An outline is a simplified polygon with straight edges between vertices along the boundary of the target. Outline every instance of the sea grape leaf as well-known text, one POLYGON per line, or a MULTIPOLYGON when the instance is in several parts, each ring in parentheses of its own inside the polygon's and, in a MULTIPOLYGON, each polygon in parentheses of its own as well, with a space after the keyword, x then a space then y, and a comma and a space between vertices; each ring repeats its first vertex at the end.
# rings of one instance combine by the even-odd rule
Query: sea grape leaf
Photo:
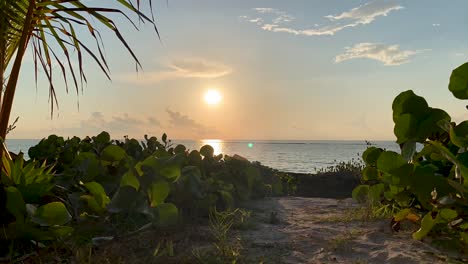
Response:
POLYGON ((438 217, 437 217, 439 221, 448 222, 449 222, 455 219, 458 215, 457 211, 456 211, 452 209, 446 208, 442 208, 438 213, 438 217))
POLYGON ((123 211, 138 211, 142 207, 144 207, 145 200, 141 197, 140 193, 136 191, 134 187, 128 186, 124 186, 119 188, 117 192, 115 193, 107 207, 109 212, 113 213, 117 213, 123 211))
POLYGON ((356 202, 360 203, 364 203, 367 201, 369 192, 369 185, 358 185, 352 192, 352 197, 356 202))
POLYGON ((391 171, 391 183, 400 187, 403 187, 408 186, 412 184, 414 180, 413 174, 414 168, 414 164, 410 163, 405 163, 407 164, 404 164, 398 168, 391 171))
POLYGON ((452 71, 448 88, 456 98, 461 99, 468 99, 468 63, 464 63, 464 64, 458 67, 452 71))
POLYGON ((368 198, 372 204, 378 204, 381 200, 382 195, 385 189, 385 185, 382 183, 377 184, 372 186, 370 186, 368 193, 368 198))
POLYGON ((73 233, 74 229, 72 227, 66 226, 52 226, 48 229, 49 233, 58 238, 61 238, 69 235, 73 233))
POLYGON ((374 167, 368 166, 364 168, 362 172, 363 180, 368 181, 373 180, 377 180, 379 178, 379 174, 377 169, 374 167))
POLYGON ((26 205, 20 192, 17 188, 11 186, 6 189, 7 202, 6 200, 6 209, 14 216, 15 216, 16 221, 21 222, 21 224, 24 220, 24 215, 26 212, 26 205))
POLYGON ((393 114, 393 119, 395 123, 397 118, 404 114, 412 114, 415 118, 419 118, 425 115, 429 111, 429 107, 426 101, 423 97, 417 96, 412 90, 408 90, 399 94, 394 100, 392 104, 393 114))
POLYGON ((427 203, 432 200, 431 192, 435 189, 437 193, 437 195, 442 197, 450 193, 453 189, 449 184, 445 177, 437 174, 437 167, 430 165, 426 165, 422 166, 416 166, 414 173, 414 181, 411 187, 411 189, 423 206, 427 207, 428 210, 432 207, 427 203))
POLYGON ((155 207, 161 204, 162 204, 169 194, 170 190, 170 187, 167 181, 160 179, 151 184, 148 190, 148 196, 150 200, 151 207, 155 207))
POLYGON ((106 206, 110 201, 110 200, 101 184, 100 184, 96 182, 87 182, 89 183, 85 183, 84 185, 88 190, 95 198, 97 202, 101 208, 105 208, 106 206))
POLYGON ((101 133, 94 137, 93 136, 93 141, 100 144, 105 144, 110 143, 111 138, 109 133, 105 131, 102 131, 101 133))
POLYGON ((105 208, 104 208, 99 204, 94 196, 88 195, 81 195, 80 198, 82 201, 86 202, 87 205, 93 212, 98 213, 102 213, 105 208))
POLYGON ((195 166, 187 166, 182 169, 182 175, 183 175, 179 180, 179 182, 182 178, 184 186, 189 189, 188 190, 195 198, 200 199, 204 196, 201 191, 202 189, 201 173, 199 168, 195 166))
POLYGON ((379 157, 377 161, 377 165, 378 169, 386 173, 390 173, 390 174, 395 170, 407 163, 403 157, 399 154, 395 152, 391 151, 384 151, 379 157))
POLYGON ((174 153, 178 154, 181 153, 185 153, 186 149, 187 148, 183 145, 180 144, 178 145, 174 148, 174 153))
POLYGON ((206 158, 212 158, 214 154, 214 150, 212 146, 208 145, 203 145, 205 146, 202 146, 200 150, 200 154, 204 156, 206 158))
POLYGON ((12 239, 13 238, 21 238, 26 240, 41 241, 53 240, 56 238, 51 233, 44 230, 42 230, 31 224, 30 224, 14 222, 9 224, 7 230, 8 238, 12 239))
POLYGON ((138 162, 135 166, 135 168, 139 175, 142 176, 144 172, 143 170, 146 168, 155 171, 157 171, 161 165, 161 163, 159 159, 158 159, 154 156, 149 156, 149 157, 142 161, 138 162))
POLYGON ((120 184, 121 187, 126 186, 130 186, 134 188, 138 191, 140 187, 140 183, 136 176, 135 177, 135 173, 130 169, 122 176, 120 184))
POLYGON ((161 226, 170 226, 176 224, 178 220, 178 217, 179 213, 177 208, 174 204, 170 203, 161 203, 163 204, 159 204, 156 208, 158 213, 158 224, 161 226))
POLYGON ((126 154, 125 150, 118 146, 114 145, 109 145, 102 151, 101 158, 103 160, 111 162, 117 162, 123 159, 126 155, 126 154))
POLYGON ((417 136, 417 124, 418 120, 417 117, 412 114, 408 113, 398 116, 395 120, 394 133, 397 138, 397 144, 401 144, 409 140, 414 140, 417 136))
POLYGON ((71 220, 71 216, 65 206, 62 202, 52 202, 41 206, 37 208, 35 215, 32 217, 32 221, 43 226, 48 226, 61 225, 65 224, 71 220))
POLYGON ((454 164, 455 164, 456 168, 456 178, 461 177, 463 177, 466 184, 468 181, 468 167, 457 159, 457 157, 446 147, 439 142, 435 141, 430 141, 429 143, 445 158, 454 164), (462 175, 457 175, 460 174, 462 175))
POLYGON ((421 142, 425 141, 426 138, 430 137, 437 132, 441 132, 445 131, 443 127, 440 126, 440 124, 445 124, 445 122, 450 122, 451 118, 449 114, 443 110, 436 108, 430 108, 429 112, 424 118, 419 121, 418 128, 418 141, 421 142))
POLYGON ((186 159, 184 154, 176 154, 170 158, 166 160, 165 160, 163 164, 159 170, 159 173, 167 179, 173 181, 175 181, 180 177, 181 173, 181 166, 185 161, 186 159))
POLYGON ((75 163, 75 167, 79 173, 81 177, 80 179, 84 182, 92 181, 93 180, 99 175, 101 171, 101 167, 99 163, 99 161, 94 153, 88 152, 81 152, 77 157, 74 163, 75 163))
POLYGON ((431 213, 432 212, 430 212, 426 214, 421 221, 421 226, 419 230, 412 234, 413 239, 420 240, 426 236, 428 236, 427 235, 435 225, 436 223, 435 219, 432 218, 431 213))
POLYGON ((467 147, 468 145, 468 121, 464 121, 459 124, 460 125, 454 126, 456 127, 451 126, 450 131, 450 138, 452 143, 459 147, 467 147))
POLYGON ((370 147, 366 149, 362 155, 363 160, 364 160, 367 165, 376 166, 376 163, 378 158, 382 152, 383 150, 380 148, 374 147, 370 147))
POLYGON ((194 150, 190 152, 189 157, 188 157, 192 165, 193 164, 198 164, 200 163, 202 159, 199 152, 196 150, 194 150))

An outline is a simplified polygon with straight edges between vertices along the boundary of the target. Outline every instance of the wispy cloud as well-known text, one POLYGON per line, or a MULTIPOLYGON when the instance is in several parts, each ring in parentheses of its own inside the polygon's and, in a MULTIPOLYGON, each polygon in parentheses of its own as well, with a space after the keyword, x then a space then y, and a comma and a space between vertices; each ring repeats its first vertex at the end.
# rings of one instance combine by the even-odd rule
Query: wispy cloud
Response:
POLYGON ((166 80, 185 78, 204 78, 209 79, 218 78, 229 74, 233 71, 231 68, 223 64, 198 58, 185 58, 183 59, 176 59, 172 61, 166 66, 168 70, 153 72, 147 72, 143 73, 138 76, 134 73, 130 74, 124 74, 117 78, 123 81, 144 84, 151 84, 166 80))
POLYGON ((173 127, 175 132, 184 132, 181 134, 177 134, 178 137, 184 137, 199 138, 208 137, 212 136, 218 132, 215 129, 201 124, 192 119, 188 116, 176 111, 173 111, 169 109, 165 109, 169 116, 169 124, 172 129, 173 127))
POLYGON ((324 17, 328 20, 328 24, 319 28, 316 23, 313 28, 303 29, 287 26, 288 23, 293 21, 295 18, 283 11, 272 8, 256 8, 252 9, 256 12, 256 17, 252 18, 248 16, 239 16, 242 20, 257 24, 263 30, 274 32, 283 32, 298 35, 312 36, 329 35, 333 35, 346 28, 355 27, 362 25, 369 24, 374 21, 377 17, 386 16, 393 11, 404 9, 394 1, 380 0, 372 1, 350 10, 336 15, 328 15, 324 17), (260 17, 268 15, 270 19, 268 23, 266 22, 266 17, 260 17))
POLYGON ((111 136, 119 138, 125 135, 129 135, 139 137, 143 136, 144 133, 149 133, 161 129, 161 125, 160 121, 153 117, 135 117, 126 113, 120 114, 115 114, 110 117, 101 112, 92 112, 89 117, 79 120, 77 124, 72 126, 59 128, 54 128, 54 133, 57 133, 67 135, 76 135, 81 136, 90 135, 94 135, 102 131, 110 132, 111 136))
POLYGON ((399 45, 388 45, 380 43, 358 43, 351 47, 346 47, 344 53, 336 56, 334 61, 338 63, 345 61, 353 59, 364 58, 376 60, 382 62, 387 66, 392 66, 404 64, 410 62, 410 57, 419 53, 423 52, 428 50, 401 50, 399 45))
POLYGON ((438 23, 433 23, 432 26, 434 27, 438 27, 442 24, 438 23))

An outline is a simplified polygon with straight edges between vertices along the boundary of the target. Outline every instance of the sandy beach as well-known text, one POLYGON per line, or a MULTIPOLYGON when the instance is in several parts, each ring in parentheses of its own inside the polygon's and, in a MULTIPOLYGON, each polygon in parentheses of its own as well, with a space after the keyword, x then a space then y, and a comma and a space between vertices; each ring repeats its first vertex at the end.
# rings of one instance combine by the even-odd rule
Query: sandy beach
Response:
MULTIPOLYGON (((253 216, 257 221, 257 228, 246 232, 237 232, 243 241, 244 253, 248 258, 247 263, 307 263, 455 263, 462 260, 457 256, 449 256, 426 243, 411 239, 411 228, 397 232, 392 231, 389 220, 374 220, 364 221, 356 216, 352 211, 358 209, 357 205, 351 198, 343 199, 285 197, 260 200, 255 202, 250 207, 253 211, 253 216), (276 215, 277 223, 271 224, 272 215, 276 215)), ((468 261, 467 257, 464 261, 468 261)))

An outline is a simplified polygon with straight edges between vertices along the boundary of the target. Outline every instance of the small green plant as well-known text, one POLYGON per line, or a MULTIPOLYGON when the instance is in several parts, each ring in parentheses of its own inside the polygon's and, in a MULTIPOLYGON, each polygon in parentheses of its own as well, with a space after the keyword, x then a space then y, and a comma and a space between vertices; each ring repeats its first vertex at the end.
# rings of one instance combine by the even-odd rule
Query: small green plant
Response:
POLYGON ((212 233, 214 240, 214 246, 216 250, 216 254, 215 255, 221 263, 237 263, 238 259, 240 256, 240 245, 230 237, 230 231, 234 224, 244 222, 246 215, 242 209, 231 210, 220 212, 213 208, 210 214, 210 229, 212 233))

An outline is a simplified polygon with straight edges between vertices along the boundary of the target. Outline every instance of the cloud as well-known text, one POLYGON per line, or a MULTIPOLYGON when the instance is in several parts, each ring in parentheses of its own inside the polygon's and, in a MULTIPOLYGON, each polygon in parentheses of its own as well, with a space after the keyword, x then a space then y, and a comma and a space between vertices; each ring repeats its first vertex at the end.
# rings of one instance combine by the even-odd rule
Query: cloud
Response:
POLYGON ((337 15, 330 15, 324 16, 330 24, 320 27, 315 23, 314 28, 304 29, 299 29, 292 27, 284 26, 295 19, 295 18, 283 11, 272 8, 254 8, 253 10, 259 15, 267 15, 272 16, 270 22, 266 23, 264 22, 265 18, 259 17, 253 19, 246 16, 239 16, 242 20, 257 24, 262 29, 266 31, 277 32, 283 32, 298 35, 312 36, 329 35, 333 35, 346 28, 355 27, 362 25, 369 24, 374 21, 377 17, 383 16, 387 16, 390 12, 402 9, 404 8, 393 1, 381 0, 375 0, 337 15))
POLYGON ((414 55, 428 50, 401 50, 399 45, 387 45, 379 43, 359 43, 351 47, 346 47, 344 53, 336 56, 334 61, 338 63, 345 61, 353 59, 364 58, 376 60, 382 62, 387 66, 391 66, 404 64, 409 62, 410 57, 414 55))
POLYGON ((88 118, 80 120, 76 126, 63 128, 57 128, 60 134, 69 135, 79 135, 77 136, 95 135, 103 131, 110 132, 111 136, 118 137, 125 135, 130 135, 138 137, 142 137, 144 133, 152 132, 155 129, 161 127, 161 123, 154 117, 133 117, 126 113, 112 116, 113 117, 108 118, 101 112, 92 112, 88 118))
POLYGON ((165 109, 169 116, 169 125, 174 128, 176 132, 183 132, 176 136, 181 137, 186 137, 199 138, 208 137, 212 136, 218 132, 213 128, 200 124, 186 115, 179 112, 170 110, 171 109, 165 109))
POLYGON ((223 64, 202 59, 196 58, 187 58, 183 59, 176 59, 165 66, 169 69, 163 71, 144 73, 137 77, 134 73, 130 74, 124 74, 118 77, 120 80, 128 82, 134 82, 142 84, 153 84, 161 81, 185 78, 193 78, 212 79, 221 77, 229 74, 233 71, 231 68, 223 64))
POLYGON ((382 16, 387 16, 391 11, 403 9, 403 7, 391 1, 378 0, 376 1, 369 2, 358 7, 351 9, 350 11, 344 12, 338 15, 329 15, 325 17, 332 21, 343 20, 348 20, 352 21, 352 24, 368 24, 374 21, 377 17, 382 16))
POLYGON ((434 27, 438 27, 442 24, 438 23, 433 23, 432 26, 434 27))

